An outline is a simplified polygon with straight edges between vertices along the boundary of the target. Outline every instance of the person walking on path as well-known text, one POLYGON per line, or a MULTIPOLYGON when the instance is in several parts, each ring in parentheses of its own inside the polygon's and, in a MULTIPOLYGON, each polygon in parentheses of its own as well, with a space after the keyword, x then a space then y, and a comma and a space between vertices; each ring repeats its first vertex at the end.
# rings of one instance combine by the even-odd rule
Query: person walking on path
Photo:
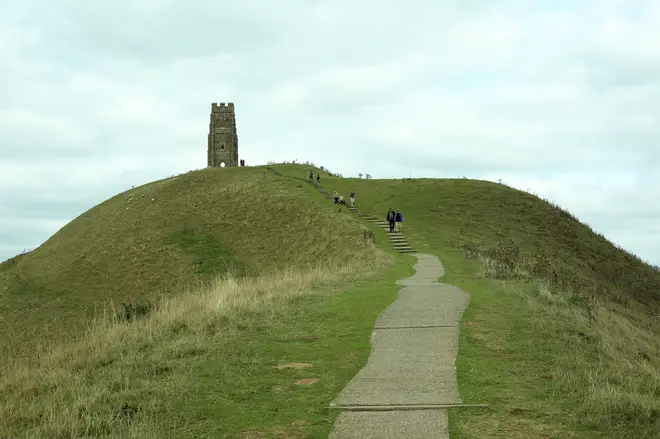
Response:
POLYGON ((345 203, 343 195, 340 194, 339 197, 339 204, 344 205, 345 205, 345 203))
POLYGON ((317 187, 320 187, 320 183, 321 179, 320 174, 317 174, 316 178, 317 182, 317 187))
POLYGON ((395 216, 396 226, 396 230, 399 234, 401 232, 402 224, 404 220, 403 215, 400 210, 398 208, 395 216))
POLYGON ((387 220, 389 224, 390 231, 391 233, 394 232, 395 222, 395 212, 391 209, 390 209, 387 214, 387 220))
POLYGON ((354 207, 355 203, 355 193, 354 189, 351 189, 349 196, 351 205, 351 207, 354 207))
POLYGON ((337 204, 339 203, 339 193, 338 195, 337 191, 333 191, 333 195, 334 203, 337 204))
POLYGON ((313 181, 314 176, 313 171, 314 170, 310 170, 309 175, 309 182, 312 183, 313 181))

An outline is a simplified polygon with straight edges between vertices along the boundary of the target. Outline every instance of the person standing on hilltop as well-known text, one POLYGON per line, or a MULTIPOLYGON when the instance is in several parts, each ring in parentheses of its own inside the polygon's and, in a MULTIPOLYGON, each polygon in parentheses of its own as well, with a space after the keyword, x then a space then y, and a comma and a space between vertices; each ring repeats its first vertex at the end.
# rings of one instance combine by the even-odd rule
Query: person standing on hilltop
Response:
POLYGON ((354 189, 351 189, 349 196, 351 205, 351 207, 354 207, 355 203, 355 193, 354 189))
POLYGON ((394 232, 395 222, 395 212, 391 209, 390 209, 387 214, 387 220, 389 224, 390 233, 392 233, 394 232))
POLYGON ((397 210, 395 218, 396 224, 396 228, 397 232, 401 232, 402 225, 404 218, 403 220, 403 215, 400 210, 401 209, 397 209, 397 210))

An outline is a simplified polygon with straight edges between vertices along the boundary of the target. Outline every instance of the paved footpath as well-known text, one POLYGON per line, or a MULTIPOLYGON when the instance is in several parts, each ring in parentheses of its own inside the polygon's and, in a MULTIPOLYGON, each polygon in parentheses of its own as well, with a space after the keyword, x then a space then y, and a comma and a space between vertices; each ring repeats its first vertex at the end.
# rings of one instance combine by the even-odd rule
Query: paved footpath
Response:
POLYGON ((438 258, 432 255, 414 254, 419 259, 415 267, 416 275, 396 282, 405 286, 399 293, 398 299, 378 317, 371 338, 372 349, 366 364, 330 405, 341 411, 329 439, 449 439, 447 425, 447 409, 441 406, 462 403, 456 380, 455 359, 457 354, 460 319, 470 297, 457 287, 440 283, 438 279, 444 275, 444 270, 438 258))

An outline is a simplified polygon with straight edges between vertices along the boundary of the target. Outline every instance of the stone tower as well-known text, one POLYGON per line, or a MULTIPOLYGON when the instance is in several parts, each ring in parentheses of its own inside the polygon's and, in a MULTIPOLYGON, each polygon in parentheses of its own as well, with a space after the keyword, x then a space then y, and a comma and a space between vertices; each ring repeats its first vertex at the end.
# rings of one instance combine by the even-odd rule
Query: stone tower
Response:
POLYGON ((208 167, 219 167, 238 166, 238 146, 234 107, 234 103, 212 103, 210 121, 208 140, 208 167))

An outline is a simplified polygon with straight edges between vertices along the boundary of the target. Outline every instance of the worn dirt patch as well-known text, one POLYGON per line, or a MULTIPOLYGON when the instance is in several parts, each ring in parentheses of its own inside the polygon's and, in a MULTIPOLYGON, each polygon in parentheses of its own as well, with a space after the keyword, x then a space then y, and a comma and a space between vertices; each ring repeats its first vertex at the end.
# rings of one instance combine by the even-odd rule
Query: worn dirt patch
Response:
POLYGON ((277 385, 279 386, 275 386, 271 389, 274 391, 281 392, 279 391, 284 391, 288 388, 285 386, 277 385))
POLYGON ((301 420, 296 420, 292 422, 293 427, 294 426, 302 426, 309 425, 310 423, 309 421, 301 420))
POLYGON ((262 437, 261 433, 259 431, 255 430, 245 430, 241 432, 241 434, 243 439, 261 439, 262 437))
POLYGON ((304 369, 312 367, 313 365, 309 363, 284 363, 286 364, 282 364, 275 366, 276 368, 281 370, 284 369, 304 369))
POLYGON ((296 381, 296 384, 299 385, 311 385, 319 382, 321 380, 318 378, 304 378, 306 379, 301 379, 296 381))

